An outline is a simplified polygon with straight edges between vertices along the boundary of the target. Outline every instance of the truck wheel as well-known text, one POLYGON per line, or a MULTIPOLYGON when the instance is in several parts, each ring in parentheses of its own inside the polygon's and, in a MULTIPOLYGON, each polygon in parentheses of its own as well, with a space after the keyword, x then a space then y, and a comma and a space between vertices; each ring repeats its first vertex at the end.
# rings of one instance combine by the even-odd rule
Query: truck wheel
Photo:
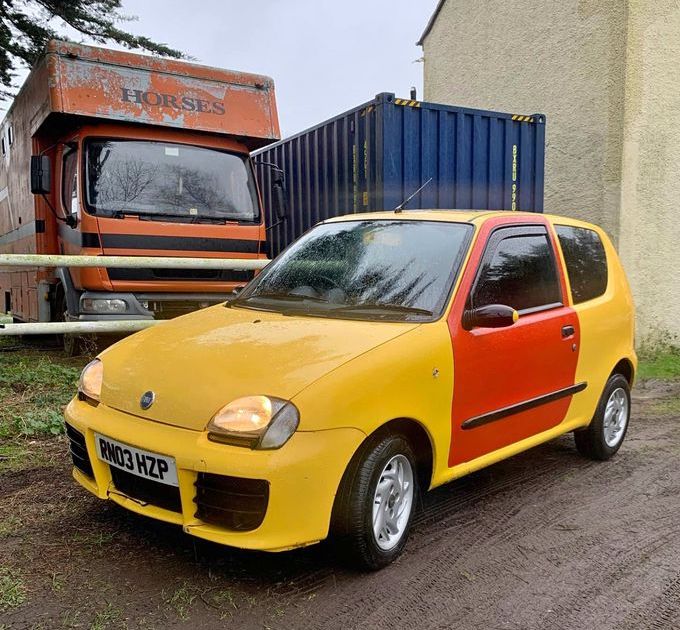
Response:
MULTIPOLYGON (((82 355, 84 351, 83 339, 80 335, 66 334, 61 335, 62 342, 62 346, 64 353, 67 357, 74 357, 82 355)), ((59 292, 57 303, 57 321, 63 322, 68 321, 66 317, 68 310, 66 297, 62 289, 59 292)))
POLYGON ((416 477, 416 460, 409 443, 400 435, 388 435, 368 443, 353 459, 343 477, 334 509, 333 522, 333 534, 342 558, 355 567, 365 570, 377 570, 389 564, 401 554, 407 540, 417 499, 418 485, 416 477))
POLYGON ((625 377, 619 374, 614 374, 608 381, 605 387, 594 416, 588 427, 574 432, 576 448, 580 454, 591 459, 605 461, 612 457, 619 449, 625 437, 630 417, 631 400, 629 383, 625 377))

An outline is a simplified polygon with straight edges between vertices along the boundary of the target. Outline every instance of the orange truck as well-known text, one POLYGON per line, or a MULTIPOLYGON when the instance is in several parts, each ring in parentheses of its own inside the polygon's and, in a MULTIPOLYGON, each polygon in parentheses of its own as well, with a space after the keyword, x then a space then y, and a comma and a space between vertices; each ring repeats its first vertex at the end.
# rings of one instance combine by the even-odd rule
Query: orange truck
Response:
MULTIPOLYGON (((170 257, 265 258, 265 225, 250 152, 280 138, 273 82, 269 77, 53 40, 29 75, 0 126, 0 253, 20 254, 127 255, 170 257)), ((237 286, 249 280, 252 272, 203 269, 170 269, 158 268, 0 268, 0 311, 9 312, 19 322, 163 319, 220 301, 237 286)))

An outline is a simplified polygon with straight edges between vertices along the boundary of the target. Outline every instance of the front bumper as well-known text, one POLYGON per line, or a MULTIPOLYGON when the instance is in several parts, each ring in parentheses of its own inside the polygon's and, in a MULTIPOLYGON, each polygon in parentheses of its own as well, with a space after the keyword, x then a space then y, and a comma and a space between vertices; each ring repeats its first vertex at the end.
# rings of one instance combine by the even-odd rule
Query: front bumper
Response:
POLYGON ((360 431, 351 427, 312 432, 297 432, 280 450, 260 451, 209 442, 206 433, 179 428, 147 420, 120 412, 101 404, 96 407, 74 398, 65 409, 66 422, 83 435, 92 476, 74 467, 73 476, 81 485, 100 498, 109 499, 130 510, 149 517, 180 525, 186 533, 218 543, 237 547, 270 551, 280 551, 317 542, 327 537, 333 501, 343 473, 352 455, 366 436, 360 431), (128 496, 114 486, 109 465, 97 458, 94 437, 95 432, 135 447, 175 458, 177 468, 181 507, 179 511, 170 510, 128 496), (240 478, 266 480, 270 486, 266 512, 261 524, 251 531, 236 531, 200 520, 197 516, 196 483, 201 472, 240 478))

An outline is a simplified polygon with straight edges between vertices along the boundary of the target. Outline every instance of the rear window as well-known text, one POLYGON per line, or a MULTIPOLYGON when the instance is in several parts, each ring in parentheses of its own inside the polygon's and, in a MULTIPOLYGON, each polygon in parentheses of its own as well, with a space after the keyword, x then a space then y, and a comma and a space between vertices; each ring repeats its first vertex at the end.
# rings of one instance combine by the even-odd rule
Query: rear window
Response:
POLYGON ((581 303, 595 298, 604 294, 607 288, 608 276, 608 271, 605 251, 599 235, 595 231, 585 228, 566 226, 556 226, 556 230, 565 261, 574 303, 581 303))

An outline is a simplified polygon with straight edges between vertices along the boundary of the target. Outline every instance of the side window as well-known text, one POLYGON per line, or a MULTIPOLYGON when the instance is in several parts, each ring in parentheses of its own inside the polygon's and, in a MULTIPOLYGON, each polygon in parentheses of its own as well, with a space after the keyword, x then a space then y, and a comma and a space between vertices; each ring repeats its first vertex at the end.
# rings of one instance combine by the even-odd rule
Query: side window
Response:
POLYGON ((565 261, 574 303, 580 303, 600 296, 606 291, 608 280, 608 271, 605 251, 599 235, 595 231, 585 228, 566 226, 556 226, 556 230, 565 261))
POLYGON ((482 263, 479 275, 471 296, 471 306, 475 308, 492 304, 501 304, 509 306, 520 312, 545 306, 561 304, 562 300, 559 280, 552 248, 547 235, 542 229, 529 233, 518 233, 514 230, 506 237, 492 238, 482 263))
POLYGON ((67 153, 63 157, 62 180, 62 201, 64 209, 68 214, 77 214, 78 208, 78 194, 77 171, 77 161, 78 151, 72 150, 67 153))

